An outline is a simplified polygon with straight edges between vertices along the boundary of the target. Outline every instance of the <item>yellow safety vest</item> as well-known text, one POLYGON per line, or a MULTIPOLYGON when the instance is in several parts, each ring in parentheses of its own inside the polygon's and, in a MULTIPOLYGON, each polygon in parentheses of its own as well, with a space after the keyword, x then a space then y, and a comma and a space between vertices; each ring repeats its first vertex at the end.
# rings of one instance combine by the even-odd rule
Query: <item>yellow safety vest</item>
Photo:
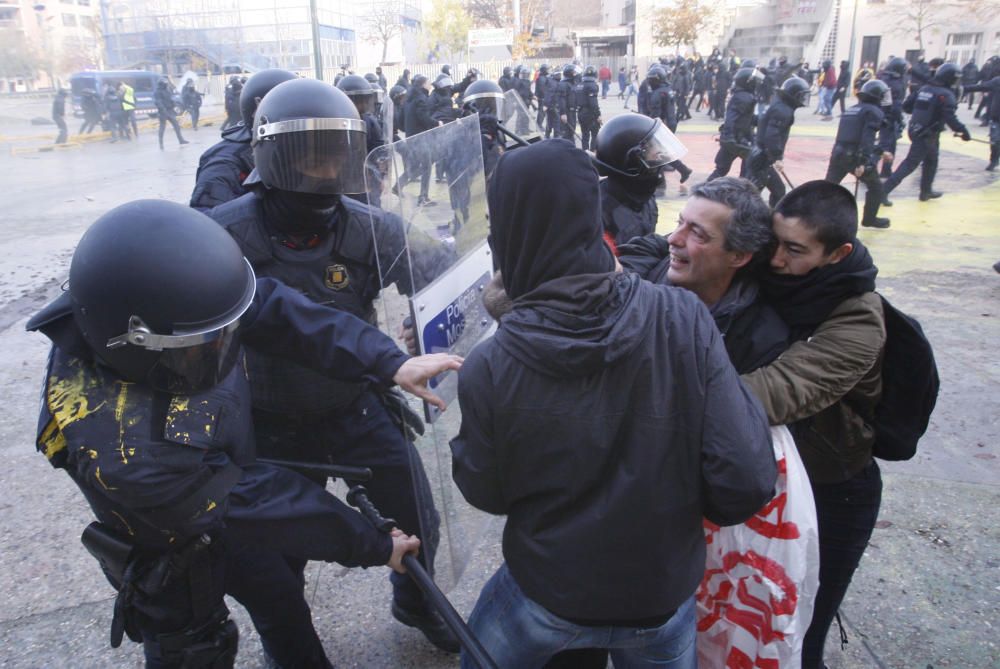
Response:
POLYGON ((122 84, 123 89, 122 100, 122 106, 124 111, 132 111, 136 109, 136 106, 134 93, 134 89, 126 84, 122 84))

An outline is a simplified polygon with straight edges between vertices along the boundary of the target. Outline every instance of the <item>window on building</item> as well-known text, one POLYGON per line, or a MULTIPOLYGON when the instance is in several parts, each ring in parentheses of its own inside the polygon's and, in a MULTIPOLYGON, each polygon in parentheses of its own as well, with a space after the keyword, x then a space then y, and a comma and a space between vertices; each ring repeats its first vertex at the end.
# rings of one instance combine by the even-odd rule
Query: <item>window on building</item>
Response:
POLYGON ((77 16, 73 14, 62 14, 62 22, 64 26, 78 26, 77 16))
POLYGON ((952 33, 948 35, 947 42, 947 46, 976 46, 980 43, 982 35, 981 33, 952 33))

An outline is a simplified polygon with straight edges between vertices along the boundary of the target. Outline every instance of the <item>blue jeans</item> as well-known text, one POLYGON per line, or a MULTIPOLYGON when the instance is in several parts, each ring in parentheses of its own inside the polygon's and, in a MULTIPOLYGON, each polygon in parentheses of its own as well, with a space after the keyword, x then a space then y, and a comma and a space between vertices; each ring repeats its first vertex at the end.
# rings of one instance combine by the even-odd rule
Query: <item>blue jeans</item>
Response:
MULTIPOLYGON (((654 628, 608 627, 581 626, 562 619, 528 598, 521 590, 504 563, 487 583, 480 595, 469 621, 470 628, 500 668, 528 669, 542 666, 558 651, 576 648, 607 648, 616 669, 653 667, 675 669, 697 669, 694 595, 688 599, 664 625, 654 628)), ((475 664, 467 654, 462 653, 462 669, 475 669, 475 664)))
POLYGON ((833 95, 836 89, 825 88, 827 87, 820 87, 819 96, 819 110, 821 115, 831 115, 832 111, 833 95))

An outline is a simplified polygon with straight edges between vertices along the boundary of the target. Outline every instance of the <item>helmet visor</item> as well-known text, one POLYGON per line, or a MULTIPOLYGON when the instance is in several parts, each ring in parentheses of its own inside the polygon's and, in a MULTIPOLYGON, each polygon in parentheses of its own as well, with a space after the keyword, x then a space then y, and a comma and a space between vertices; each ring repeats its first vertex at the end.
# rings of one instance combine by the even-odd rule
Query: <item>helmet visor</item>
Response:
POLYGON ((687 154, 688 150, 680 140, 658 119, 652 130, 632 151, 643 166, 648 169, 658 168, 681 158, 687 154))
POLYGON ((269 187, 289 191, 322 194, 348 194, 365 192, 363 167, 366 155, 366 132, 364 122, 358 119, 304 119, 259 125, 254 132, 254 160, 262 181, 269 187))
POLYGON ((147 375, 147 384, 153 388, 175 394, 187 394, 208 389, 218 384, 229 375, 239 358, 240 340, 238 332, 239 319, 217 331, 217 336, 207 342, 187 348, 173 349, 164 349, 147 375))
POLYGON ((463 104, 472 108, 481 114, 486 114, 498 116, 498 111, 502 106, 505 99, 503 93, 487 92, 468 96, 463 99, 463 104))

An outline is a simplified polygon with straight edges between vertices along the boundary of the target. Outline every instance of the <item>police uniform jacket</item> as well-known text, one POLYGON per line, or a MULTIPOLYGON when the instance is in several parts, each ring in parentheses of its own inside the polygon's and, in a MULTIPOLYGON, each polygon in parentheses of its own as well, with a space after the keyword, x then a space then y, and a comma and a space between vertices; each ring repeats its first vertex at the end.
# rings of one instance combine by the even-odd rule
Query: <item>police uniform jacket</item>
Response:
POLYGON ((549 75, 541 74, 536 79, 535 83, 534 94, 540 105, 544 106, 548 106, 548 91, 551 80, 549 75))
POLYGON ((573 79, 564 77, 558 84, 556 91, 556 102, 558 111, 560 115, 566 115, 577 110, 577 106, 574 91, 574 84, 573 79))
MULTIPOLYGON (((31 320, 27 327, 43 331, 53 341, 38 427, 37 447, 54 466, 65 469, 83 493, 98 519, 142 548, 167 551, 198 535, 219 531, 258 532, 254 539, 277 546, 288 554, 355 565, 383 565, 391 553, 391 540, 375 530, 360 516, 308 480, 288 470, 254 463, 254 441, 250 410, 250 389, 244 366, 238 363, 222 382, 211 389, 187 395, 171 394, 120 379, 113 370, 96 361, 77 330, 68 294, 31 320), (291 521, 311 523, 300 536, 277 531, 291 521)), ((321 307, 272 279, 259 279, 254 303, 241 319, 240 330, 245 344, 263 347, 342 380, 388 384, 406 357, 389 338, 347 313, 321 307)))
POLYGON ((965 88, 966 91, 975 92, 984 92, 990 94, 989 115, 989 120, 996 122, 1000 122, 1000 75, 993 78, 980 84, 967 86, 965 88))
POLYGON ((580 117, 588 122, 596 120, 600 115, 600 110, 598 97, 600 92, 599 85, 596 79, 589 77, 584 77, 577 91, 578 104, 580 117))
MULTIPOLYGON (((258 275, 277 279, 301 292, 316 303, 333 305, 371 323, 375 322, 374 301, 382 287, 378 266, 386 267, 385 284, 396 283, 402 294, 413 294, 409 265, 398 261, 406 245, 402 221, 397 217, 346 197, 341 198, 327 234, 310 248, 290 248, 281 234, 268 221, 268 211, 264 196, 256 191, 206 212, 232 235, 258 275), (373 224, 378 240, 372 237, 373 224)), ((343 408, 355 400, 365 390, 359 384, 337 381, 306 367, 251 349, 247 355, 255 407, 274 412, 312 413, 343 408)))
POLYGON ((662 83, 650 91, 648 101, 649 115, 653 118, 658 118, 672 131, 676 128, 677 122, 675 105, 673 92, 668 84, 662 83))
POLYGON ((742 145, 749 146, 753 143, 753 126, 756 118, 755 113, 756 100, 752 92, 742 89, 735 89, 728 103, 725 118, 720 131, 720 141, 727 142, 735 142, 742 145))
POLYGON ((922 137, 932 133, 940 133, 946 125, 955 132, 967 132, 966 127, 956 117, 957 103, 953 91, 945 87, 934 84, 928 84, 911 93, 903 103, 903 110, 911 115, 908 130, 911 137, 922 137))
POLYGON ((876 143, 876 136, 883 127, 885 117, 880 107, 872 103, 862 102, 849 108, 841 115, 833 151, 835 157, 841 156, 854 166, 874 167, 880 158, 881 149, 876 143))
POLYGON ((222 140, 205 151, 200 158, 196 176, 196 181, 190 202, 191 207, 204 212, 223 203, 238 198, 249 191, 242 186, 243 182, 254 168, 253 153, 251 145, 251 131, 242 122, 222 131, 222 140))
POLYGON ((431 116, 435 122, 439 121, 445 123, 455 120, 457 116, 458 111, 455 107, 453 99, 451 96, 442 91, 434 90, 429 97, 431 105, 431 116))
POLYGON ((514 89, 519 95, 526 106, 529 106, 533 101, 532 89, 530 80, 518 77, 514 83, 514 89))
POLYGON ((515 81, 513 76, 501 76, 498 80, 498 84, 504 93, 505 92, 514 88, 514 81, 515 81))
POLYGON ((783 101, 779 99, 772 103, 758 121, 758 128, 756 140, 757 146, 765 151, 769 160, 773 162, 782 159, 790 131, 790 129, 794 122, 794 110, 783 101))

